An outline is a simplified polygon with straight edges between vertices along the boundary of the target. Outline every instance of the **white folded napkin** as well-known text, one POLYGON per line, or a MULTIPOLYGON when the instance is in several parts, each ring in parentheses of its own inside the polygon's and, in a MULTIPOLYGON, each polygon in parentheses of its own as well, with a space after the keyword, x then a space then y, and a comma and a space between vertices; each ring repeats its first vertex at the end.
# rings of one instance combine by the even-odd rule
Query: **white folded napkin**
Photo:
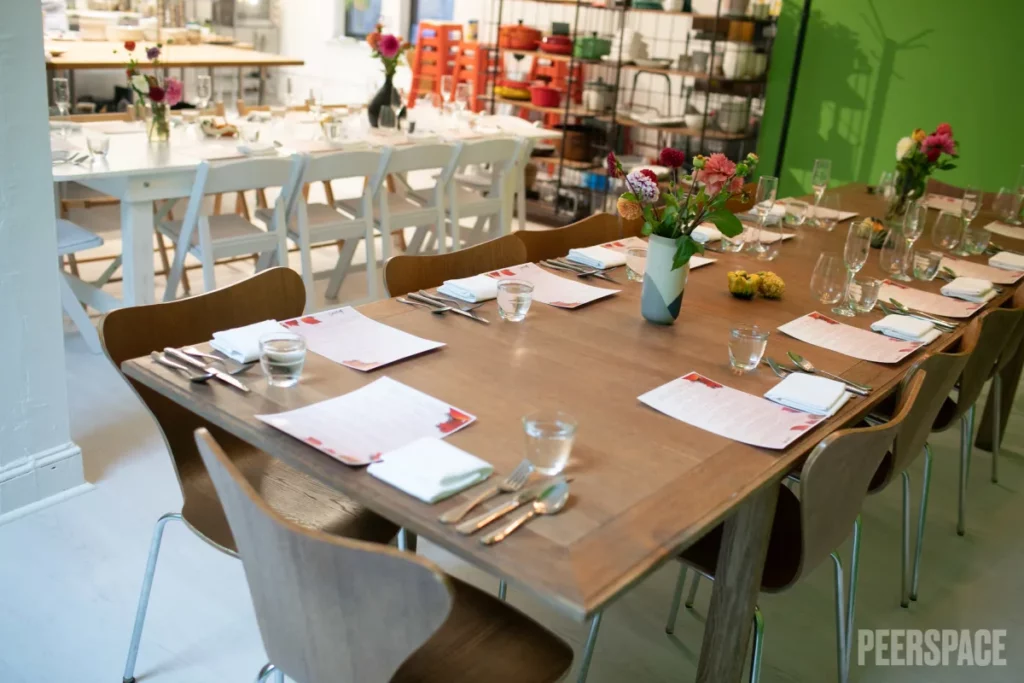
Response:
POLYGON ((978 278, 958 277, 943 286, 939 291, 944 295, 977 303, 984 303, 995 297, 996 293, 992 282, 978 278))
POLYGON ((248 156, 259 156, 277 154, 277 147, 273 143, 267 142, 253 142, 251 143, 241 143, 237 145, 237 150, 241 153, 248 156))
POLYGON ((780 383, 764 394, 765 398, 782 405, 813 414, 832 416, 850 399, 845 384, 824 377, 797 372, 793 372, 783 379, 780 383))
POLYGON ((571 249, 568 254, 568 260, 591 268, 604 269, 621 266, 625 264, 626 260, 626 255, 622 252, 599 246, 594 246, 585 248, 571 249))
POLYGON ((493 467, 486 462, 442 440, 430 437, 424 437, 397 449, 384 454, 381 461, 370 464, 367 470, 369 474, 427 503, 435 503, 487 479, 493 472, 493 467))
POLYGON ((900 314, 890 314, 871 324, 871 329, 897 339, 927 343, 934 341, 940 334, 934 324, 928 321, 900 314))
POLYGON ((260 354, 259 341, 262 336, 282 331, 284 328, 277 322, 272 319, 244 326, 214 333, 210 345, 216 350, 235 361, 239 363, 248 363, 259 359, 260 354))
POLYGON ((706 223, 697 227, 691 232, 691 236, 694 241, 704 244, 720 240, 723 236, 722 234, 714 224, 706 223))
POLYGON ((474 303, 490 300, 496 298, 498 281, 490 276, 481 274, 466 278, 447 280, 436 290, 441 294, 461 300, 474 303))
POLYGON ((1024 270, 1024 255, 1018 254, 1011 252, 1002 251, 990 257, 988 263, 990 266, 1006 270, 1024 270))

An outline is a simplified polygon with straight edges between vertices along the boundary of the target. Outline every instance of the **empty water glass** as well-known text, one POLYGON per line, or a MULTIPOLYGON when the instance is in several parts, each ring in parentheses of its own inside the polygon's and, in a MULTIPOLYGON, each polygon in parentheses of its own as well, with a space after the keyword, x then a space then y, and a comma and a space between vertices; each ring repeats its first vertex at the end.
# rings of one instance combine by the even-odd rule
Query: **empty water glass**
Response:
POLYGON ((960 242, 963 228, 961 221, 960 216, 954 213, 942 211, 937 218, 932 228, 931 237, 933 246, 941 249, 953 251, 960 242))
POLYGON ((982 227, 967 227, 964 232, 964 249, 971 255, 981 255, 987 250, 991 239, 991 235, 990 231, 982 227))
POLYGON ((564 412, 553 410, 539 410, 523 417, 523 424, 526 440, 526 457, 540 474, 551 476, 557 475, 565 468, 570 456, 577 427, 576 420, 564 412))
POLYGON ((927 281, 934 280, 939 270, 940 264, 943 256, 941 252, 933 251, 918 251, 914 253, 913 262, 913 271, 914 275, 918 280, 927 281))
POLYGON ((739 372, 755 371, 760 363, 766 349, 769 332, 755 325, 741 325, 731 329, 728 347, 731 368, 739 372))
POLYGON ((723 252, 732 253, 737 253, 743 250, 745 243, 742 232, 738 237, 731 238, 723 236, 721 239, 721 245, 723 252))
POLYGON ((248 123, 240 126, 239 130, 242 140, 247 143, 255 143, 259 141, 261 130, 259 124, 253 123, 248 123))
POLYGON ((993 203, 992 210, 998 215, 1000 220, 1011 225, 1019 225, 1021 207, 1020 198, 1015 189, 1011 188, 1001 187, 993 203))
POLYGON ((328 121, 323 124, 323 127, 327 140, 332 143, 341 143, 345 138, 345 123, 341 121, 328 121))
POLYGON ((303 368, 306 355, 306 341, 301 335, 291 332, 283 331, 265 335, 260 338, 260 363, 270 386, 285 388, 295 386, 299 381, 303 368))
POLYGON ((109 136, 96 133, 88 133, 86 136, 86 143, 88 151, 93 158, 105 158, 109 150, 110 140, 109 136))
POLYGON ((518 322, 524 320, 531 305, 534 288, 533 284, 522 280, 506 279, 499 282, 497 288, 497 300, 499 316, 505 321, 518 322))
POLYGON ((785 225, 791 227, 800 227, 805 223, 808 217, 810 206, 807 202, 796 200, 788 200, 784 202, 785 211, 784 220, 785 225))
POLYGON ((819 256, 811 277, 810 286, 812 293, 819 302, 826 304, 836 304, 841 300, 846 289, 846 270, 842 257, 835 253, 823 253, 819 256))
POLYGON ((879 296, 880 289, 882 282, 873 278, 855 278, 850 285, 848 292, 850 302, 853 308, 857 313, 864 314, 871 312, 874 308, 879 296))
POLYGON ((816 226, 829 232, 835 228, 839 218, 840 206, 838 193, 828 193, 822 196, 814 210, 816 226))
POLYGON ((626 272, 628 281, 642 282, 645 270, 645 266, 647 255, 647 248, 643 247, 633 247, 627 249, 626 256, 626 272))

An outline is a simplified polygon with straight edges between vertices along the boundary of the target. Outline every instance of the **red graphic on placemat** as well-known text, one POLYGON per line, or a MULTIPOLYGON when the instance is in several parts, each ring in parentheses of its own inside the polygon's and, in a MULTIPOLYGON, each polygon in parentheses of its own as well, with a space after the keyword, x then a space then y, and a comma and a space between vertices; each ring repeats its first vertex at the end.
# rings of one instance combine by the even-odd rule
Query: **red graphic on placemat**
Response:
POLYGON ((883 283, 885 285, 900 289, 907 289, 906 286, 890 280, 884 280, 883 283))
POLYGON ((793 413, 801 413, 804 412, 787 406, 784 406, 780 409, 784 412, 793 413))
POLYGON ((303 323, 310 325, 314 325, 321 324, 320 320, 314 316, 307 316, 300 319, 303 323))
POLYGON ((378 452, 369 455, 369 460, 372 462, 377 462, 381 461, 382 457, 382 453, 378 452))
POLYGON ((486 274, 487 276, 492 278, 495 279, 501 279, 502 277, 501 272, 499 271, 494 271, 486 274))
POLYGON ((575 308, 581 305, 579 302, 570 302, 554 301, 550 303, 551 306, 564 308, 569 309, 575 308))
POLYGON ((379 367, 382 363, 378 362, 368 362, 357 360, 345 360, 340 364, 355 369, 365 371, 379 367))
POLYGON ((713 389, 720 389, 724 386, 694 372, 692 372, 682 377, 682 379, 696 383, 699 383, 713 389))
POLYGON ((299 325, 299 321, 297 320, 289 320, 282 323, 286 326, 291 327, 298 327, 299 325))
POLYGON ((438 430, 444 434, 448 434, 453 432, 468 423, 471 418, 467 415, 456 409, 450 407, 446 421, 437 425, 438 430))
POLYGON ((817 321, 818 320, 829 324, 836 325, 840 323, 827 317, 817 312, 813 312, 807 316, 817 321))
POLYGON ((319 447, 323 445, 321 441, 311 436, 305 438, 306 442, 315 447, 319 447))
POLYGON ((790 427, 789 431, 805 431, 811 427, 811 425, 797 425, 790 427))
POLYGON ((616 241, 617 242, 611 242, 604 245, 604 246, 608 247, 610 246, 619 247, 623 247, 627 246, 624 243, 616 241))

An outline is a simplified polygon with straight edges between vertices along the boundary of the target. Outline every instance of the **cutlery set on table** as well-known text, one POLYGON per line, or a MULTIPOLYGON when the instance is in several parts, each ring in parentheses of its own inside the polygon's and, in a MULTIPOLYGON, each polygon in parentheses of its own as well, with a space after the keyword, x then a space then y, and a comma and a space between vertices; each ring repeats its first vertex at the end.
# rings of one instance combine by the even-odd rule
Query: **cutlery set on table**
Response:
POLYGON ((235 364, 235 369, 228 370, 226 360, 219 356, 202 352, 191 345, 180 349, 169 347, 165 348, 163 352, 153 351, 150 355, 152 360, 162 365, 176 370, 185 375, 191 382, 200 384, 205 383, 212 379, 216 379, 243 392, 248 393, 251 389, 235 376, 245 373, 256 363, 235 364))
POLYGON ((398 297, 398 301, 404 304, 422 308, 436 314, 441 315, 448 312, 466 317, 481 323, 488 324, 488 320, 479 315, 474 311, 483 303, 472 303, 463 301, 437 293, 430 293, 423 289, 418 292, 408 294, 404 297, 398 297))

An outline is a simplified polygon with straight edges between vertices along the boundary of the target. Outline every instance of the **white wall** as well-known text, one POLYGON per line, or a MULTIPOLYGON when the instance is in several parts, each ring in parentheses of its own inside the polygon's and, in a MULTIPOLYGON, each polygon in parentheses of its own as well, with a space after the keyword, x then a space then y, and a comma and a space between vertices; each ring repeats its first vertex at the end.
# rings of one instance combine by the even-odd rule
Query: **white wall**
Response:
POLYGON ((58 284, 54 212, 42 36, 42 17, 38 5, 30 2, 6 2, 0 24, 0 154, 0 321, 3 375, 0 381, 0 521, 11 511, 77 487, 84 482, 79 448, 70 440, 65 375, 63 336, 58 284))

